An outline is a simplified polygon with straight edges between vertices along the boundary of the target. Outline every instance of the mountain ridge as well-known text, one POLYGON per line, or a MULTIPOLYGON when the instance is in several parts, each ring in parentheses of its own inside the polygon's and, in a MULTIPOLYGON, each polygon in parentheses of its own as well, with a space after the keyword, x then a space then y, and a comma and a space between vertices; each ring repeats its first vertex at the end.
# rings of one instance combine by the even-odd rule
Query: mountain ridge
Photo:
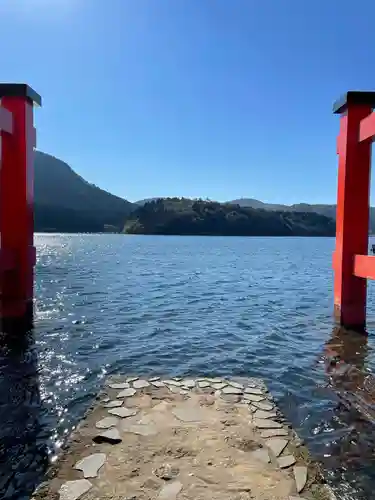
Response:
POLYGON ((258 210, 229 203, 221 203, 212 201, 196 200, 185 198, 160 198, 155 201, 150 201, 139 207, 130 214, 124 226, 124 232, 128 234, 189 235, 242 236, 335 236, 335 224, 332 218, 314 213, 258 210))
POLYGON ((109 231, 120 232, 127 216, 135 207, 132 203, 91 184, 74 171, 67 163, 49 154, 39 151, 35 151, 34 162, 34 209, 35 231, 46 232, 100 232, 109 231))

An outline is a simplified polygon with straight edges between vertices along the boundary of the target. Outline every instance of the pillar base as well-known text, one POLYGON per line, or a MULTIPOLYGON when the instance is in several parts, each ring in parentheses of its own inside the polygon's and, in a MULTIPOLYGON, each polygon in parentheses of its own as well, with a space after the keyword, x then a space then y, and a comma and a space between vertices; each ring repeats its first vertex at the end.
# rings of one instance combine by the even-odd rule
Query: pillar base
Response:
POLYGON ((346 321, 342 311, 342 306, 335 304, 334 307, 334 319, 337 327, 342 328, 346 330, 367 335, 366 326, 366 320, 356 321, 346 321))
POLYGON ((28 332, 33 329, 34 323, 34 312, 33 301, 29 299, 26 303, 25 313, 21 316, 10 316, 4 317, 0 319, 1 332, 7 335, 16 336, 20 336, 24 335, 28 332))

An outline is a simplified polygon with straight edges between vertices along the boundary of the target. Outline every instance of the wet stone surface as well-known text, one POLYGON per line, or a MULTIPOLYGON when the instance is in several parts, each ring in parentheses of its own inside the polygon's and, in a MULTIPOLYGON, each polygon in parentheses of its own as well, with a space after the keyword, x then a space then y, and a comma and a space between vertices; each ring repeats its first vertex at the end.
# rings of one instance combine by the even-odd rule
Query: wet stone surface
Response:
POLYGON ((69 447, 50 474, 52 478, 47 485, 34 493, 32 500, 290 500, 303 491, 304 499, 311 500, 326 487, 311 480, 313 474, 308 472, 312 462, 305 463, 302 457, 309 455, 296 452, 298 437, 279 421, 278 412, 262 381, 255 379, 226 380, 221 378, 178 378, 162 379, 158 377, 149 380, 137 377, 117 378, 108 381, 98 403, 88 414, 71 436, 69 447))

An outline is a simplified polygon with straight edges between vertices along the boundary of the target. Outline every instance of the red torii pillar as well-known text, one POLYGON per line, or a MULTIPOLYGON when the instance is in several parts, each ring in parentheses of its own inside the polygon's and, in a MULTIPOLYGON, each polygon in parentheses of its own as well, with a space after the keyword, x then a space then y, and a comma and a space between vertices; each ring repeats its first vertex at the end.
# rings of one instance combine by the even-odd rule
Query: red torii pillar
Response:
POLYGON ((5 324, 20 321, 25 321, 31 324, 33 315, 33 293, 34 269, 36 257, 34 243, 33 185, 34 151, 36 144, 36 135, 33 123, 33 104, 41 105, 41 97, 26 84, 0 84, 0 220, 0 317, 3 329, 5 324))
POLYGON ((367 278, 375 279, 375 257, 368 255, 369 207, 370 174, 371 168, 371 147, 373 138, 375 134, 375 114, 371 112, 375 106, 375 92, 350 91, 334 104, 333 112, 341 115, 340 122, 340 130, 337 142, 337 152, 339 156, 336 228, 336 246, 333 259, 334 277, 334 312, 338 323, 346 328, 365 332, 366 319, 367 278))

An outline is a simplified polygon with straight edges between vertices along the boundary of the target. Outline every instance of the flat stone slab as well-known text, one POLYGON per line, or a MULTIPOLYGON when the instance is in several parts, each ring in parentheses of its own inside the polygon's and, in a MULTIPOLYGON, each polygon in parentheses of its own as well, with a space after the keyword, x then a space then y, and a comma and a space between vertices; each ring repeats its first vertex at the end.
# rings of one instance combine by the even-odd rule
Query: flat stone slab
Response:
POLYGON ((123 401, 117 400, 112 400, 114 401, 110 401, 103 405, 106 408, 114 408, 121 407, 123 405, 123 401))
POLYGON ((241 392, 243 392, 244 386, 243 384, 232 381, 229 381, 229 384, 233 387, 238 388, 236 389, 241 389, 241 392))
POLYGON ((275 457, 279 457, 287 445, 288 444, 288 440, 280 438, 274 438, 266 441, 266 445, 271 451, 274 455, 275 457))
POLYGON ((129 388, 130 386, 130 384, 126 382, 122 383, 115 383, 109 384, 109 387, 113 389, 119 389, 117 390, 129 388))
POLYGON ((150 386, 150 383, 148 381, 144 380, 137 380, 133 382, 133 387, 136 389, 140 389, 145 388, 150 386))
POLYGON ((121 418, 125 418, 133 416, 137 414, 137 410, 127 408, 122 406, 123 407, 118 408, 114 408, 109 410, 108 413, 109 413, 116 416, 121 418))
POLYGON ((245 394, 262 395, 264 394, 264 390, 263 392, 260 388, 252 387, 246 387, 244 391, 245 393, 245 394))
POLYGON ((216 390, 220 390, 227 386, 227 384, 223 382, 216 382, 218 383, 213 383, 211 384, 212 388, 216 390))
POLYGON ((254 425, 259 429, 271 429, 282 428, 282 424, 279 423, 270 419, 266 419, 256 418, 254 420, 254 425))
POLYGON ((154 381, 152 381, 151 384, 155 387, 160 388, 165 386, 164 382, 156 380, 154 381))
POLYGON ((258 402, 263 401, 267 398, 263 395, 259 395, 247 393, 245 393, 244 398, 252 402, 258 402))
POLYGON ((115 427, 117 424, 118 423, 118 419, 114 417, 106 417, 96 423, 96 427, 99 429, 107 429, 111 427, 115 427))
POLYGON ((104 465, 106 458, 106 454, 102 453, 96 453, 84 458, 77 462, 74 468, 83 471, 84 478, 92 478, 97 477, 99 469, 104 465))
POLYGON ((262 401, 256 402, 258 401, 254 401, 252 404, 257 408, 264 411, 270 411, 274 409, 274 404, 270 403, 271 402, 262 401))
POLYGON ((288 430, 281 428, 277 429, 267 429, 261 432, 261 437, 263 438, 267 438, 279 436, 288 436, 289 434, 288 430))
POLYGON ((163 381, 165 385, 168 385, 175 386, 179 387, 183 385, 181 382, 182 381, 177 381, 172 379, 168 379, 163 381))
POLYGON ((235 395, 242 395, 243 393, 243 389, 237 387, 231 386, 227 386, 222 389, 222 393, 224 394, 235 395))
POLYGON ((198 383, 198 387, 201 388, 207 388, 211 386, 210 382, 206 381, 199 381, 198 383))
POLYGON ((302 492, 305 487, 307 481, 307 477, 308 471, 306 466, 294 466, 293 471, 295 479, 297 491, 298 493, 302 492))
MULTIPOLYGON (((307 480, 307 473, 313 462, 303 460, 308 452, 292 454, 297 449, 303 449, 294 433, 284 424, 273 420, 278 411, 273 401, 268 400, 263 383, 256 379, 237 378, 233 380, 212 377, 147 379, 143 377, 115 377, 105 386, 96 403, 74 431, 62 458, 55 463, 48 477, 52 478, 47 485, 34 493, 33 500, 90 500, 98 499, 119 500, 186 500, 209 499, 243 500, 288 499, 292 492, 306 491, 306 498, 315 498, 316 483, 307 480), (129 385, 116 397, 112 391, 124 383, 129 385), (244 392, 251 386, 262 391, 262 395, 244 392), (262 408, 252 403, 263 403, 262 408)), ((319 478, 312 470, 308 478, 319 478)))
POLYGON ((184 388, 191 389, 195 388, 196 384, 196 381, 193 379, 187 379, 182 382, 182 385, 184 388))
POLYGON ((85 479, 75 480, 65 482, 58 491, 60 495, 60 500, 77 500, 90 490, 92 486, 91 482, 85 479))
POLYGON ((270 411, 258 410, 260 409, 256 410, 254 414, 254 418, 262 419, 275 418, 277 417, 277 414, 274 412, 270 411))
POLYGON ((277 459, 278 463, 280 468, 286 468, 291 466, 295 464, 296 462, 295 457, 292 455, 288 455, 286 456, 282 456, 277 459))
POLYGON ((112 428, 108 430, 96 435, 93 439, 94 442, 98 444, 104 443, 113 444, 117 444, 121 442, 122 440, 121 436, 118 429, 116 428, 112 428))
POLYGON ((117 398, 125 398, 134 396, 136 394, 136 390, 133 388, 127 388, 125 389, 119 393, 118 392, 117 398))

